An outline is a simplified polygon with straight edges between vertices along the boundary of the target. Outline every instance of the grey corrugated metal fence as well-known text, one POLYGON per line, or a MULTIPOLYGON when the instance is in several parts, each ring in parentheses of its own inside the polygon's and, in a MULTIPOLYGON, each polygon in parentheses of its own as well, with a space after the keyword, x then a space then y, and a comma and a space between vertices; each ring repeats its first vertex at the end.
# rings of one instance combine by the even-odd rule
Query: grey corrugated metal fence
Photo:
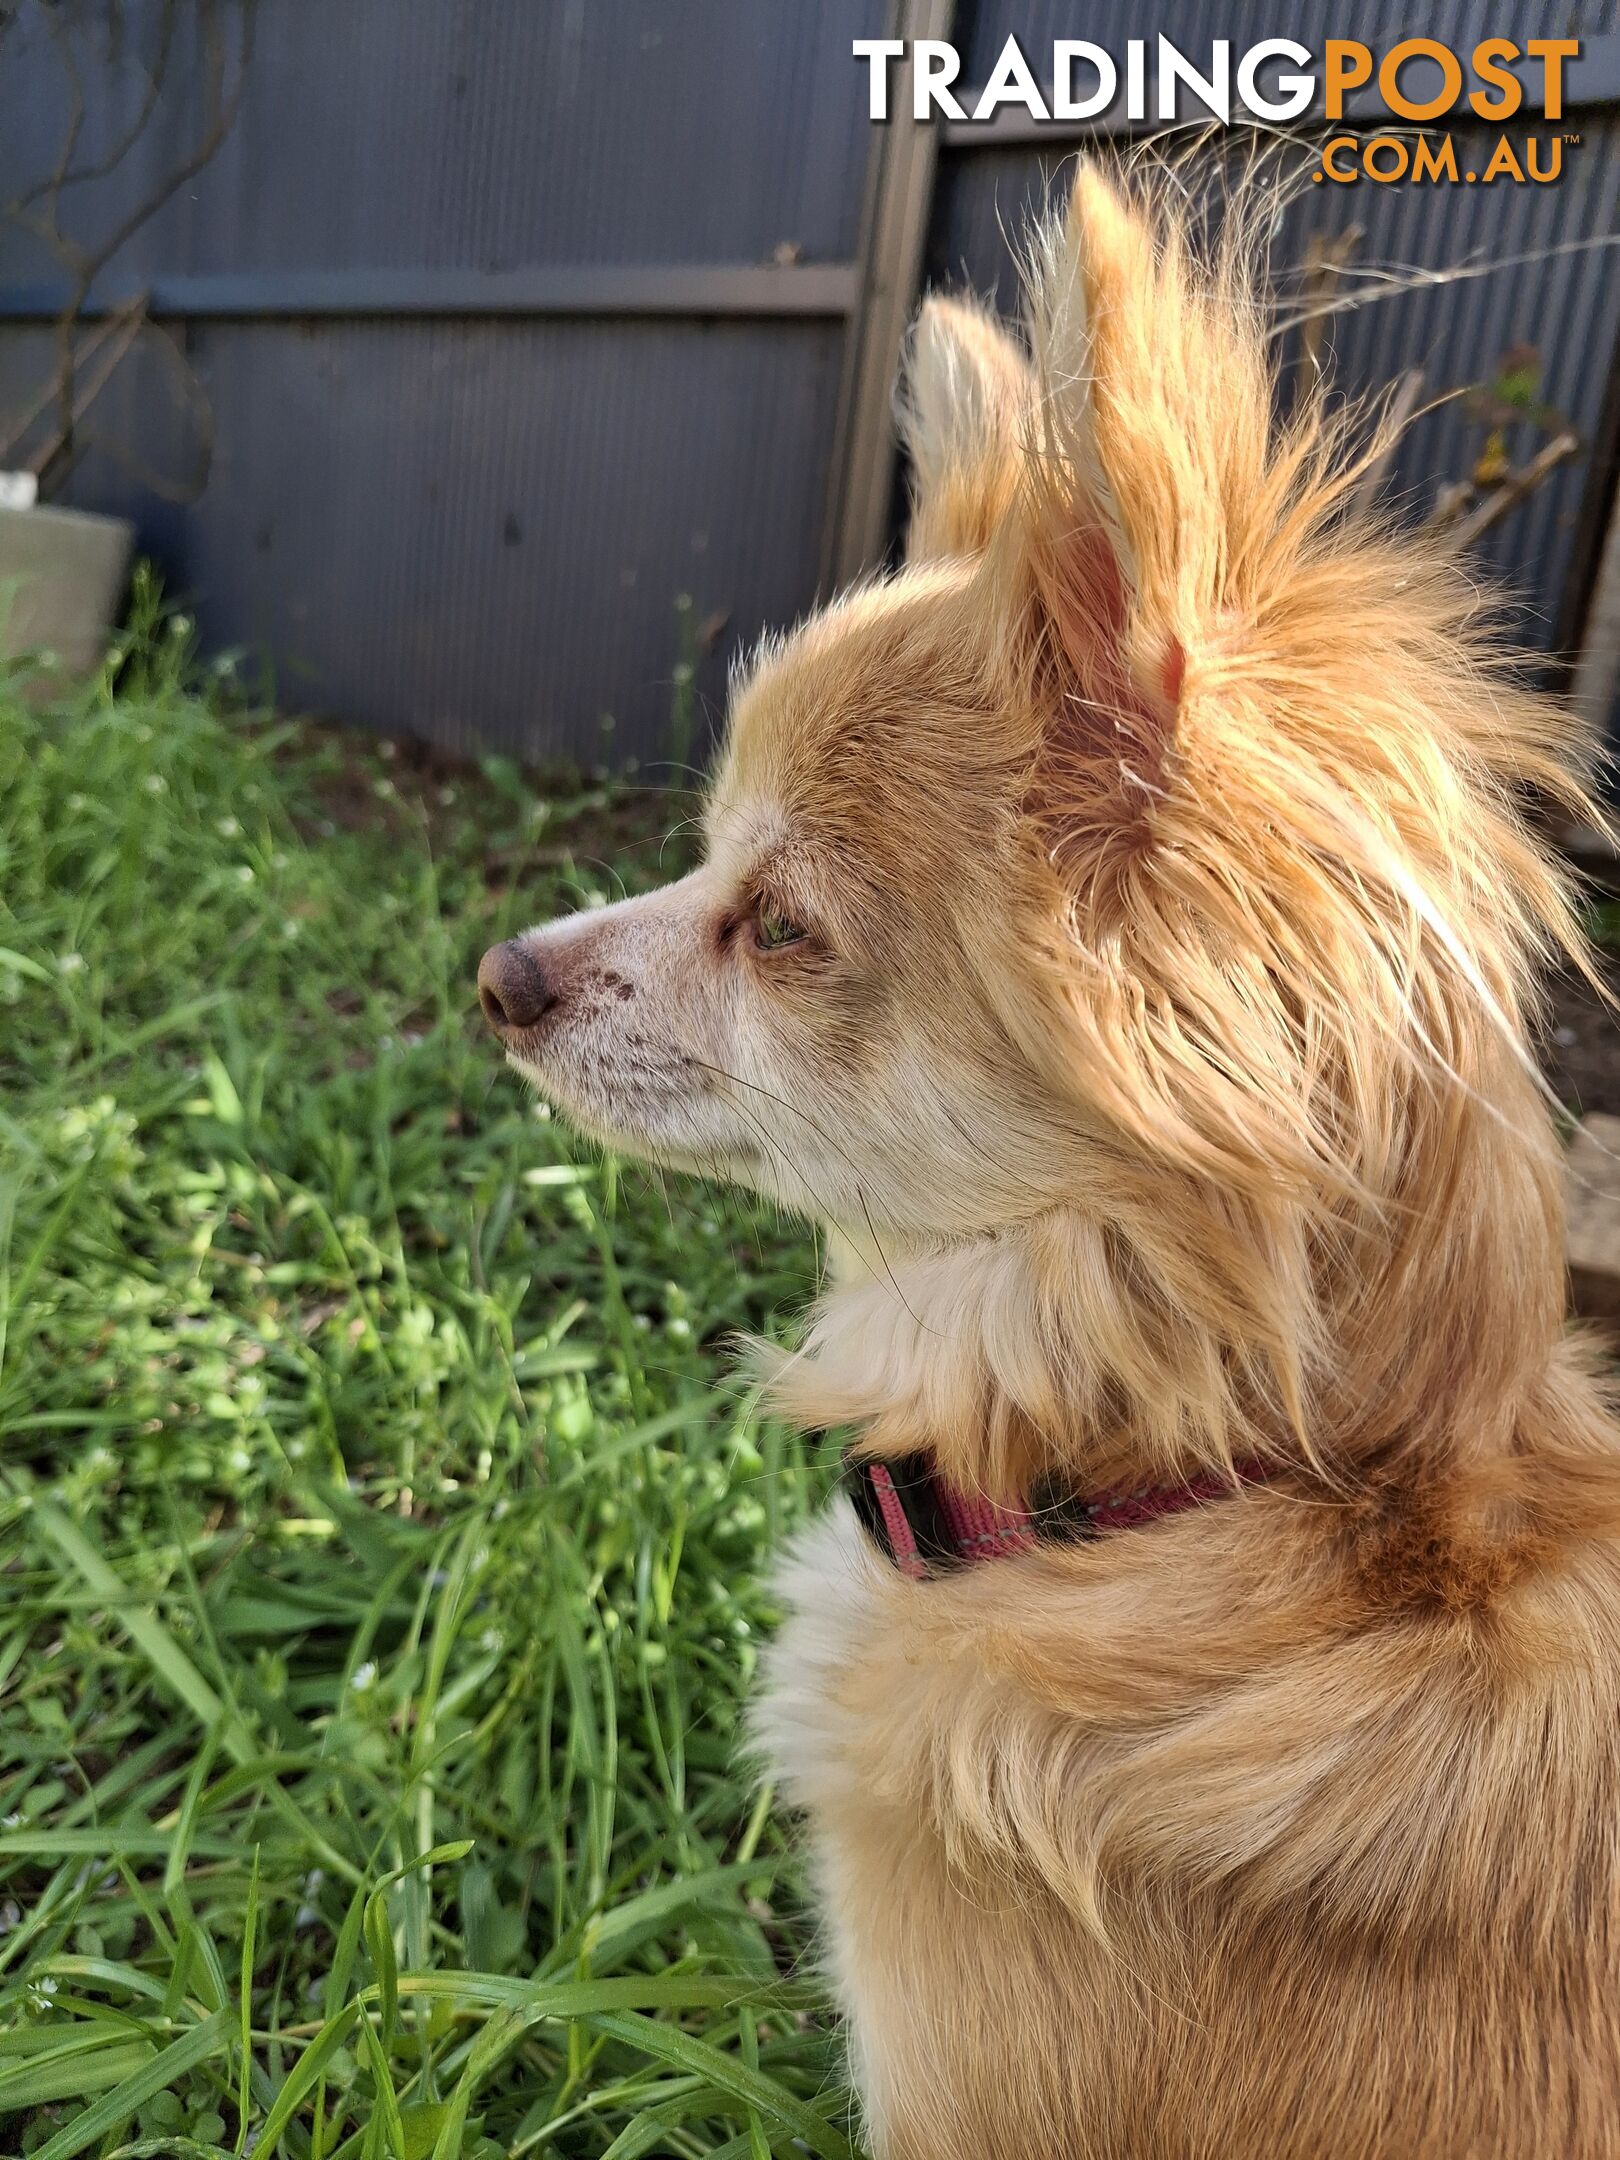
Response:
MULTIPOLYGON (((109 293, 149 287, 153 314, 178 325, 213 408, 218 447, 206 492, 180 510, 153 498, 110 454, 92 453, 74 477, 71 499, 129 510, 213 642, 269 652, 284 699, 439 740, 612 757, 662 748, 679 645, 677 595, 710 630, 709 691, 736 640, 802 610, 823 569, 830 461, 860 280, 870 135, 854 81, 850 37, 886 29, 884 0, 820 10, 735 0, 539 0, 255 0, 255 40, 239 119, 213 163, 137 237, 105 281, 109 293)), ((25 18, 6 47, 0 198, 54 161, 66 121, 66 84, 50 40, 25 18)), ((0 239, 0 413, 43 372, 56 289, 50 260, 15 229, 0 239)), ((93 434, 184 474, 189 419, 151 365, 130 366, 95 408, 93 434)), ((138 91, 137 55, 161 11, 133 5, 121 54, 86 32, 87 118, 78 158, 92 164, 125 124, 138 91)), ((104 219, 110 188, 135 196, 143 175, 126 170, 67 199, 87 231, 104 219)), ((194 56, 181 56, 168 133, 178 139, 194 56)), ((140 163, 161 170, 164 128, 154 123, 140 163)))
MULTIPOLYGON (((789 6, 747 0, 352 0, 255 0, 256 40, 238 122, 217 157, 111 266, 102 298, 141 288, 177 332, 212 405, 217 443, 207 489, 188 507, 163 503, 110 452, 120 442, 180 477, 191 455, 190 420, 161 371, 134 360, 105 394, 69 499, 132 511, 175 588, 195 599, 209 641, 268 653, 284 700, 441 741, 608 760, 669 755, 672 673, 687 657, 712 703, 737 645, 796 614, 872 545, 889 493, 881 445, 887 373, 920 256, 931 278, 1013 293, 1004 234, 1072 145, 1010 119, 933 131, 871 128, 853 37, 950 29, 970 80, 982 80, 1009 29, 1037 56, 1074 31, 1115 47, 1145 29, 1135 0, 1097 0, 1083 12, 1049 1, 851 0, 789 6)), ((1365 387, 1420 362, 1431 394, 1478 378, 1512 345, 1539 348, 1546 398, 1593 446, 1492 536, 1494 557, 1526 593, 1528 630, 1543 646, 1571 641, 1607 504, 1620 286, 1613 259, 1568 248, 1620 229, 1620 124, 1607 104, 1578 116, 1587 139, 1556 188, 1316 188, 1293 213, 1281 256, 1352 218, 1367 229, 1358 261, 1433 270, 1523 254, 1519 268, 1427 286, 1336 320, 1332 341, 1341 379, 1365 387)), ((55 158, 65 121, 64 77, 29 0, 5 50, 0 200, 55 158)), ((0 232, 0 415, 42 378, 58 290, 51 261, 16 229, 0 232)), ((128 0, 126 48, 108 50, 84 5, 85 162, 115 141, 139 88, 132 56, 159 17, 159 0, 128 0)), ((1527 34, 1524 6, 1378 0, 1338 27, 1358 36, 1527 34)), ((1397 477, 1416 494, 1469 467, 1479 430, 1452 404, 1412 431, 1397 477)), ((1165 0, 1150 24, 1197 53, 1211 37, 1245 35, 1218 0, 1165 0)), ((1620 0, 1578 0, 1544 28, 1613 43, 1620 0)), ((126 167, 76 192, 72 213, 92 226, 143 181, 126 167)), ((195 98, 196 54, 180 54, 172 102, 195 98)), ((160 115, 139 154, 154 174, 166 153, 160 115)))
MULTIPOLYGON (((1303 263, 1310 237, 1363 228, 1352 259, 1358 271, 1388 271, 1392 296, 1331 319, 1326 345, 1336 382, 1349 391, 1381 389, 1410 367, 1422 367, 1426 402, 1481 381, 1515 348, 1534 351, 1542 373, 1538 399, 1578 431, 1583 450, 1487 536, 1480 552, 1520 597, 1519 634, 1539 651, 1570 646, 1578 634, 1601 518, 1610 499, 1620 357, 1620 249, 1592 245, 1620 234, 1620 0, 1580 0, 1557 9, 1477 0, 1365 0, 1334 19, 1333 32, 1382 46, 1424 35, 1464 54, 1487 35, 1579 37, 1584 61, 1570 76, 1572 110, 1559 125, 1582 133, 1554 185, 1308 185, 1298 192, 1274 246, 1281 271, 1303 263)), ((1005 243, 1031 203, 1043 202, 1066 149, 1058 128, 1029 129, 1016 109, 988 128, 946 127, 926 270, 933 283, 964 282, 1016 306, 1016 281, 1005 243)), ((1407 433, 1390 480, 1417 511, 1429 507, 1437 484, 1469 473, 1487 433, 1465 399, 1448 399, 1407 433)), ((983 81, 1010 31, 1034 54, 1075 29, 1075 10, 1060 0, 984 0, 957 15, 964 75, 983 81)), ((1195 57, 1216 37, 1318 36, 1311 22, 1265 21, 1218 0, 1184 0, 1153 12, 1153 24, 1195 57)), ((1145 27, 1137 0, 1090 0, 1082 34, 1116 53, 1145 27)), ((1498 130, 1472 120, 1455 128, 1460 169, 1483 168, 1498 130)), ((1508 446, 1523 454, 1535 440, 1528 427, 1508 446)))

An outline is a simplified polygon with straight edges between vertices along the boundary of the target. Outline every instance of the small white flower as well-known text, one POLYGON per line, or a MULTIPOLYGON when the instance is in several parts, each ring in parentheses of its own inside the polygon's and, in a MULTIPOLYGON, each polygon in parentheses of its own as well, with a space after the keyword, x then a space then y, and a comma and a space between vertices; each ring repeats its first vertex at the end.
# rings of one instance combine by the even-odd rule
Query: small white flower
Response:
POLYGON ((21 1826, 25 1818, 21 1812, 14 1811, 7 1814, 3 1819, 3 1827, 8 1830, 15 1830, 21 1826))
POLYGON ((377 1677, 377 1667, 374 1661, 367 1660, 358 1667, 352 1676, 351 1687, 356 1693, 364 1693, 374 1685, 377 1677))
POLYGON ((85 809, 88 805, 88 799, 83 793, 75 792, 67 797, 67 806, 70 811, 76 813, 85 809))
POLYGON ((48 1997, 55 1996, 59 1984, 54 1976, 44 1976, 37 1983, 38 1990, 41 1995, 48 1997))
POLYGON ((307 1874, 303 1888, 304 1900, 297 1909, 294 1919, 294 1929, 304 1929, 317 1923, 321 1917, 315 1901, 324 1879, 322 1870, 314 1869, 307 1874))
POLYGON ((162 775, 155 773, 146 774, 143 784, 147 792, 155 796, 167 791, 167 782, 162 775))
POLYGON ((171 617, 169 624, 169 636, 178 640, 190 634, 193 627, 193 620, 188 614, 181 612, 171 617))
POLYGON ((76 951, 66 951, 58 955, 57 966, 61 974, 72 974, 82 971, 86 965, 84 957, 76 951))
POLYGON ((247 864, 241 864, 236 867, 236 879, 244 885, 253 882, 255 875, 253 868, 247 864))
POLYGON ((230 814, 219 819, 216 824, 216 830, 222 837, 229 838, 238 835, 242 830, 239 820, 230 814))
POLYGON ((284 920, 281 927, 281 933, 283 938, 288 941, 296 940, 302 933, 300 923, 294 918, 289 917, 284 920))

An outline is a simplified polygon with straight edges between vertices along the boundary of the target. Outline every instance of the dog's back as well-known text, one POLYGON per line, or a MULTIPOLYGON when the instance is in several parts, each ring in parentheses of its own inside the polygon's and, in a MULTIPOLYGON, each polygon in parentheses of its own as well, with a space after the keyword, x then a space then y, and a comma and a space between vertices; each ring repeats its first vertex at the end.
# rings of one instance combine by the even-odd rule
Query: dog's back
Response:
POLYGON ((761 1739, 812 1826, 833 1971, 850 2016, 859 2080, 883 2160, 1107 2155, 1107 2160, 1374 2160, 1604 2160, 1620 2148, 1620 1585, 1612 1449, 1577 1402, 1545 1452, 1527 1448, 1519 1492, 1458 1480, 1415 1513, 1398 1492, 1334 1508, 1275 1491, 1235 1497, 1173 1523, 920 1586, 887 1572, 853 1522, 834 1513, 784 1573, 791 1617, 772 1655, 761 1739))

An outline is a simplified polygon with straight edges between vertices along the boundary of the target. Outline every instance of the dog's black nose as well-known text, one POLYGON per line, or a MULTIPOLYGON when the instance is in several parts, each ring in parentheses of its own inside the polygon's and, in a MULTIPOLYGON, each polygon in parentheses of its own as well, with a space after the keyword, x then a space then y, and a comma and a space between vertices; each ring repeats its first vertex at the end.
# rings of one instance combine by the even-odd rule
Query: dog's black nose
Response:
POLYGON ((481 1008, 491 1027, 500 1035, 534 1026, 556 1000, 531 945, 519 937, 487 949, 479 965, 477 978, 481 1008))

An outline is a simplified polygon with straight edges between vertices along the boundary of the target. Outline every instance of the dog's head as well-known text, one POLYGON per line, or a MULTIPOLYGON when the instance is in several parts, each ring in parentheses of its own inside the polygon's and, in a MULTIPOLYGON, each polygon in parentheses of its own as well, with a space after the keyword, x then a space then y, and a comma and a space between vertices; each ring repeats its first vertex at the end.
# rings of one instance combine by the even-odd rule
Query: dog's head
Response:
POLYGON ((969 565, 923 565, 851 595, 760 657, 735 697, 726 753, 708 803, 703 867, 663 890, 549 924, 486 956, 480 978, 484 1004, 515 1061, 572 1120, 610 1144, 662 1162, 746 1179, 801 1211, 839 1224, 882 1223, 893 1233, 964 1232, 1029 1212, 1049 1190, 1052 1137, 1019 1033, 1020 908, 1041 871, 1019 828, 1024 779, 969 565))
MULTIPOLYGON (((736 690, 699 870, 665 889, 539 928, 484 957, 482 1000, 513 1061, 580 1127, 620 1150, 747 1181, 855 1236, 935 1255, 960 1240, 1042 1241, 1042 1310, 1086 1306, 1092 1334, 1115 1332, 1107 1369, 1183 1366, 1164 1417, 1183 1422, 1188 1391, 1298 1422, 1325 1339, 1354 1323, 1355 1285, 1402 1265, 1414 1199, 1435 1202, 1434 1147, 1447 1146, 1443 1214, 1459 1236, 1469 1179, 1501 1176, 1488 1120, 1534 1118, 1522 1042, 1530 954, 1571 931, 1562 889, 1513 805, 1524 781, 1563 784, 1554 724, 1481 651, 1468 587, 1435 551, 1393 541, 1355 500, 1356 475, 1317 399, 1279 424, 1262 312, 1240 238, 1200 250, 1175 219, 1084 168, 1066 216, 1037 240, 1028 352, 974 307, 930 301, 914 334, 904 412, 916 488, 907 562, 765 648, 736 690)), ((1508 1178, 1520 1230, 1549 1206, 1541 1157, 1532 1179, 1508 1178)))

